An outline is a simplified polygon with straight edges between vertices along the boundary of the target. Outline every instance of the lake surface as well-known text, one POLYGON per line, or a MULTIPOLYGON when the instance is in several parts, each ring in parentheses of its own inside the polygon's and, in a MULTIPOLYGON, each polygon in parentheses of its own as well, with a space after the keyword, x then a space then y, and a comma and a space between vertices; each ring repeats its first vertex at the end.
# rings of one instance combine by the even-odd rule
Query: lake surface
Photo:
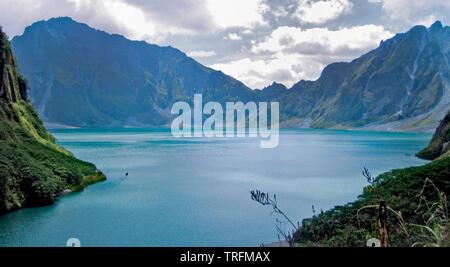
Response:
POLYGON ((415 153, 428 144, 431 134, 388 133, 323 130, 282 130, 280 134, 280 145, 275 149, 260 149, 260 139, 248 138, 216 139, 174 139, 167 129, 77 129, 52 131, 59 143, 81 159, 92 162, 107 175, 108 181, 88 187, 82 192, 59 198, 53 206, 21 210, 0 217, 0 246, 65 246, 68 238, 78 238, 83 246, 258 246, 278 239, 274 226, 275 218, 268 207, 263 207, 250 199, 250 191, 256 189, 277 194, 279 205, 292 219, 297 220, 312 216, 312 204, 317 212, 355 200, 367 183, 361 174, 364 165, 377 175, 388 170, 427 163, 414 157, 415 153))

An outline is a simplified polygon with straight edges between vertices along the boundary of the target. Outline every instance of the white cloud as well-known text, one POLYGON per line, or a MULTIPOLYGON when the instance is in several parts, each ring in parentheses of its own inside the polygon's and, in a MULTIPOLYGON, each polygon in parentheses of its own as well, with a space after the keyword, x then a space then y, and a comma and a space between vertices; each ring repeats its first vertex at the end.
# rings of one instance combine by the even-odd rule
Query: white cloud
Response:
POLYGON ((243 82, 252 89, 261 89, 268 85, 274 81, 284 84, 289 87, 304 78, 313 77, 323 69, 324 65, 314 59, 314 57, 297 55, 291 56, 280 55, 276 57, 268 59, 256 59, 246 58, 225 63, 214 64, 210 66, 211 68, 223 71, 225 73, 243 82))
MULTIPOLYGON (((160 19, 162 14, 156 13, 147 6, 141 6, 136 4, 132 1, 122 0, 66 0, 66 2, 75 6, 74 11, 68 14, 63 14, 72 17, 76 20, 87 23, 91 26, 114 33, 120 33, 131 39, 142 40, 157 43, 163 40, 169 35, 179 34, 190 35, 198 33, 198 29, 181 23, 183 21, 174 16, 178 13, 178 9, 167 10, 165 15, 170 16, 174 19, 170 21, 160 19)), ((206 23, 208 19, 207 17, 197 18, 197 19, 206 23)))
POLYGON ((421 22, 425 22, 429 21, 432 15, 428 14, 424 15, 423 13, 431 13, 425 11, 432 9, 436 11, 450 8, 450 1, 442 0, 368 0, 369 2, 374 3, 381 3, 384 11, 391 19, 398 20, 402 20, 412 24, 421 24, 421 22))
POLYGON ((201 50, 199 51, 192 51, 186 54, 190 57, 197 58, 211 57, 216 55, 216 52, 214 51, 205 51, 201 50))
MULTIPOLYGON (((188 29, 183 29, 166 25, 166 32, 162 33, 158 32, 158 25, 149 20, 144 12, 139 8, 121 1, 110 0, 103 2, 105 14, 109 14, 111 20, 115 21, 121 28, 125 28, 127 33, 127 37, 133 39, 145 39, 158 42, 160 39, 164 39, 165 35, 170 33, 175 34, 182 32, 191 33, 188 29)), ((81 0, 89 4, 83 8, 91 8, 91 1, 81 0)))
POLYGON ((334 53, 340 50, 347 50, 373 49, 378 45, 380 41, 393 36, 389 31, 385 30, 383 26, 371 25, 366 25, 362 26, 357 26, 350 28, 343 28, 333 31, 326 28, 314 28, 303 30, 300 28, 283 26, 275 29, 267 39, 253 46, 252 50, 254 53, 267 52, 282 52, 287 53, 292 52, 304 54, 325 53, 334 53))
POLYGON ((212 65, 211 67, 222 71, 242 81, 252 88, 262 88, 274 81, 283 83, 289 87, 302 79, 313 80, 317 79, 324 67, 328 64, 339 61, 349 61, 377 47, 381 41, 394 36, 381 26, 371 25, 364 25, 351 28, 343 28, 335 31, 324 28, 315 28, 303 30, 295 27, 280 27, 273 31, 270 36, 261 42, 254 42, 252 49, 253 57, 212 65))
POLYGON ((262 0, 206 0, 207 8, 212 16, 215 23, 218 27, 222 28, 239 27, 250 28, 258 24, 266 24, 262 15, 267 9, 267 7, 262 0))
POLYGON ((343 14, 349 13, 354 5, 348 0, 323 0, 319 1, 305 0, 299 0, 298 7, 296 12, 296 16, 300 22, 306 23, 317 24, 323 24, 328 21, 333 20, 337 18, 343 14))
POLYGON ((288 7, 282 6, 276 6, 276 8, 270 10, 271 14, 277 18, 281 18, 289 16, 289 12, 287 10, 288 7))
POLYGON ((266 7, 262 0, 224 0, 154 0, 150 1, 132 0, 42 0, 38 1, 32 0, 0 0, 0 22, 10 35, 21 34, 24 28, 36 21, 48 19, 52 17, 68 16, 78 21, 86 23, 93 27, 113 33, 122 34, 131 39, 142 39, 152 42, 158 42, 170 35, 206 35, 218 31, 233 27, 249 29, 257 25, 262 25, 266 23, 263 17, 266 7))
POLYGON ((238 40, 242 40, 242 37, 235 33, 231 33, 229 34, 225 37, 224 38, 224 39, 235 40, 235 41, 238 40))
POLYGON ((423 25, 427 27, 429 27, 435 22, 438 20, 437 16, 434 14, 432 14, 422 19, 417 21, 418 26, 419 25, 423 25))

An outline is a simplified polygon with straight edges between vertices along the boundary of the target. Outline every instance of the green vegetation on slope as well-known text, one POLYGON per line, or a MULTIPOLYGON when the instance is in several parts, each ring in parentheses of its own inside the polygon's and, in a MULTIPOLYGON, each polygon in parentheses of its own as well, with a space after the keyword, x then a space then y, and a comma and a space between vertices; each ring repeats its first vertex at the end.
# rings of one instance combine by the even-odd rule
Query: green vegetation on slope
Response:
POLYGON ((280 222, 277 218, 277 232, 292 246, 365 247, 369 239, 380 238, 380 246, 450 246, 450 233, 448 201, 448 197, 450 190, 450 159, 448 150, 450 114, 449 112, 438 128, 428 148, 418 154, 429 155, 434 161, 424 166, 393 170, 374 178, 366 168, 363 173, 369 184, 355 202, 342 206, 338 206, 326 212, 322 212, 296 225, 286 216, 278 206, 276 195, 272 196, 258 190, 250 192, 253 200, 263 205, 272 207, 274 213, 284 218, 292 227, 292 231, 285 232, 280 226, 280 222))
MULTIPOLYGON (((435 242, 434 238, 430 231, 424 230, 425 226, 440 228, 442 224, 437 225, 431 218, 437 209, 447 210, 446 220, 448 220, 448 203, 447 199, 442 203, 436 188, 440 190, 444 196, 448 196, 450 189, 450 157, 435 161, 424 166, 395 170, 383 174, 376 178, 372 185, 365 188, 363 193, 355 202, 340 206, 303 221, 299 230, 294 235, 295 242, 300 246, 364 247, 370 238, 379 238, 379 228, 377 224, 378 213, 376 208, 368 209, 362 209, 367 206, 376 206, 380 200, 385 201, 388 207, 392 209, 388 211, 387 225, 389 246, 412 246, 418 242, 429 243, 435 242), (427 178, 432 182, 426 184, 427 178), (423 204, 426 198, 428 205, 423 204), (430 226, 431 221, 434 225, 430 226)), ((448 221, 445 221, 439 235, 442 239, 440 245, 450 246, 450 230, 448 226, 448 221)))
POLYGON ((56 144, 53 136, 45 129, 41 120, 27 99, 27 83, 18 72, 16 61, 11 51, 10 45, 4 33, 0 29, 0 214, 24 207, 44 205, 51 204, 54 200, 63 190, 68 189, 75 191, 81 190, 85 186, 107 178, 92 164, 78 160, 72 154, 56 144))

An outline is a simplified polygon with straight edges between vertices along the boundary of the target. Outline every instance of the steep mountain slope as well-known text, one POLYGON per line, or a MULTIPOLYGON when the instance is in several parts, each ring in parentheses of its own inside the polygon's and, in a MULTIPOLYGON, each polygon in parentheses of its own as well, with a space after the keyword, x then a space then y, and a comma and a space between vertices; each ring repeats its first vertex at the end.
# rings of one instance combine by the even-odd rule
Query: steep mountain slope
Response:
POLYGON ((281 95, 286 94, 288 93, 288 89, 282 84, 277 83, 273 81, 272 85, 266 87, 260 91, 257 91, 258 97, 258 101, 262 101, 267 102, 273 100, 273 99, 278 97, 281 95))
POLYGON ((437 21, 432 27, 416 26, 406 33, 397 35, 391 39, 381 43, 380 47, 349 63, 335 63, 326 67, 318 81, 301 81, 288 90, 282 85, 275 83, 261 91, 252 91, 240 82, 222 73, 203 66, 176 49, 127 40, 123 37, 95 30, 68 18, 60 18, 36 23, 26 29, 23 35, 13 39, 13 48, 24 76, 28 79, 33 90, 29 97, 46 123, 76 126, 154 126, 171 124, 170 108, 173 103, 180 100, 192 101, 194 93, 202 93, 205 101, 279 101, 281 111, 281 125, 287 127, 338 128, 357 128, 375 130, 414 131, 433 131, 450 106, 449 66, 449 27, 444 27, 437 21))
POLYGON ((423 150, 419 152, 417 156, 424 159, 433 160, 439 157, 450 156, 450 145, 449 147, 450 139, 450 110, 446 116, 441 122, 434 135, 428 147, 423 150))
POLYGON ((90 183, 105 179, 104 175, 96 170, 94 165, 75 159, 71 153, 56 145, 53 136, 46 131, 40 119, 27 98, 27 82, 18 72, 16 61, 11 51, 10 45, 5 35, 0 28, 0 214, 16 209, 28 206, 44 205, 52 203, 56 195, 66 189, 78 190, 90 183))
POLYGON ((349 63, 338 63, 332 64, 325 68, 321 76, 317 81, 309 82, 301 81, 292 88, 286 94, 274 99, 280 102, 285 124, 292 126, 309 126, 319 128, 352 128, 363 127, 367 129, 386 130, 434 130, 442 117, 444 117, 450 104, 449 68, 450 28, 442 26, 441 22, 437 22, 428 29, 423 26, 416 26, 406 33, 397 35, 391 39, 381 43, 379 48, 349 63))
POLYGON ((18 59, 21 70, 33 89, 30 95, 33 104, 45 121, 74 126, 125 126, 160 125, 169 123, 171 104, 177 101, 190 101, 195 93, 203 93, 205 101, 212 98, 221 102, 238 99, 249 100, 253 98, 254 92, 238 81, 222 73, 203 66, 176 49, 169 47, 161 47, 143 42, 131 41, 119 35, 112 35, 90 28, 86 25, 78 23, 69 18, 58 18, 36 23, 26 29, 23 35, 12 40, 14 52, 18 59))

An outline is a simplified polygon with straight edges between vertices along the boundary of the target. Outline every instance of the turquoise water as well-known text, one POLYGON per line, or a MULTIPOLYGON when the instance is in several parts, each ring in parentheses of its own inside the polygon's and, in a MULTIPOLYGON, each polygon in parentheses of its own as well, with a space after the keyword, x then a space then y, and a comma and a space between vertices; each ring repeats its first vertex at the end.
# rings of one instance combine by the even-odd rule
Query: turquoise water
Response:
POLYGON ((64 246, 69 238, 78 238, 83 246, 254 246, 278 240, 274 226, 275 218, 268 208, 251 201, 249 192, 255 188, 277 194, 278 203, 292 219, 299 220, 312 215, 312 204, 318 212, 354 200, 361 192, 366 182, 360 173, 365 165, 376 175, 391 169, 424 164, 425 162, 414 157, 415 153, 426 145, 431 136, 426 134, 384 133, 319 130, 281 130, 280 145, 275 149, 260 149, 260 140, 251 138, 217 139, 174 139, 166 129, 77 129, 52 131, 59 143, 80 158, 94 163, 108 176, 108 181, 91 186, 82 192, 59 198, 53 206, 22 210, 0 217, 0 246, 64 246))

